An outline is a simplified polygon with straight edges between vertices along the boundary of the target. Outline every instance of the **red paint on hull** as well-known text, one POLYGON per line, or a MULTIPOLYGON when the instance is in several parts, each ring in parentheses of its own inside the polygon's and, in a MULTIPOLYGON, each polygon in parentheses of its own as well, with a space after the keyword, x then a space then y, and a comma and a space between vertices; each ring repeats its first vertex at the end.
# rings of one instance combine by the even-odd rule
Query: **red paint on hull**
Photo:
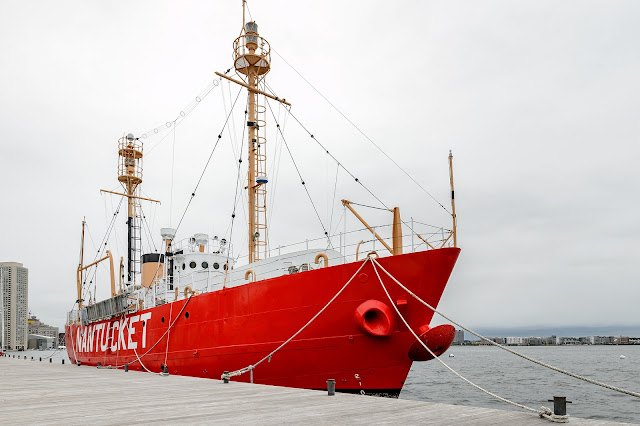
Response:
MULTIPOLYGON (((79 361, 84 365, 122 366, 127 363, 131 369, 143 369, 135 354, 142 356, 142 365, 154 372, 161 372, 161 364, 166 364, 171 374, 186 375, 219 379, 223 371, 233 371, 254 364, 296 332, 330 300, 362 264, 357 262, 274 278, 192 297, 190 301, 183 300, 134 313, 122 318, 98 322, 83 326, 73 324, 66 327, 66 345, 71 362, 79 361), (139 320, 121 334, 112 324, 127 322, 142 314, 152 314, 144 324, 139 320), (168 334, 162 336, 186 303, 184 311, 168 334), (118 345, 102 350, 117 341, 118 345)), ((379 337, 363 334, 354 321, 354 310, 364 302, 372 299, 390 305, 369 262, 343 292, 316 320, 295 339, 254 370, 254 383, 314 389, 326 389, 326 379, 336 379, 336 390, 387 390, 400 392, 412 363, 407 354, 415 339, 397 317, 390 337, 379 337)), ((412 291, 433 306, 437 306, 460 251, 457 247, 379 258, 380 264, 412 291)), ((433 313, 410 296, 381 271, 386 288, 414 331, 430 323, 433 313)), ((249 373, 232 379, 249 382, 249 373)))

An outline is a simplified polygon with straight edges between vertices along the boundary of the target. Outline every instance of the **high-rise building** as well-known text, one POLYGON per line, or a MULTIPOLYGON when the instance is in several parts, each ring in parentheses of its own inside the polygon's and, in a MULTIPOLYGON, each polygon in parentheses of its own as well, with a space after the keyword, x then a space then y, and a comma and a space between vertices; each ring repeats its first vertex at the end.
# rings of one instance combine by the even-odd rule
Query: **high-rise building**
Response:
POLYGON ((28 314, 28 269, 23 267, 22 263, 12 262, 0 262, 0 291, 2 299, 2 312, 0 324, 2 339, 2 347, 11 350, 23 350, 27 348, 28 338, 28 328, 27 324, 28 314))
POLYGON ((454 341, 453 343, 458 344, 464 344, 465 337, 464 330, 456 330, 454 341))

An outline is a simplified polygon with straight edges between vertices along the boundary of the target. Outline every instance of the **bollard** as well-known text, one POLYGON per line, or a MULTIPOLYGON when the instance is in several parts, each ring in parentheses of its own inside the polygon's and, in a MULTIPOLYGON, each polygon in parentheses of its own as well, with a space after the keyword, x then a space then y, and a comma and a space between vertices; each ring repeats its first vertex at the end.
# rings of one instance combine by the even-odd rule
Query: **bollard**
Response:
POLYGON ((24 360, 27 360, 27 356, 24 356, 24 360))
POLYGON ((128 372, 129 371, 129 367, 128 364, 125 364, 124 369, 125 372, 128 372))
POLYGON ((81 361, 79 360, 77 360, 77 366, 80 366, 81 365, 81 361))
POLYGON ((566 404, 568 403, 572 403, 572 401, 567 401, 565 397, 554 396, 552 400, 547 400, 550 402, 554 402, 554 414, 563 416, 566 415, 566 404))
POLYGON ((327 383, 328 396, 334 396, 335 394, 335 383, 336 383, 334 379, 329 379, 328 378, 327 383))
POLYGON ((52 358, 49 358, 50 363, 52 363, 52 358))
POLYGON ((229 379, 228 375, 229 373, 228 371, 224 371, 223 376, 224 377, 223 380, 224 383, 229 383, 229 379))
POLYGON ((101 362, 98 362, 97 364, 97 368, 101 368, 101 362))
POLYGON ((42 361, 42 357, 40 357, 39 360, 40 363, 42 361))
POLYGON ((165 365, 163 369, 163 374, 168 375, 169 375, 169 373, 168 366, 165 365))
POLYGON ((65 362, 63 358, 62 361, 63 366, 65 362))

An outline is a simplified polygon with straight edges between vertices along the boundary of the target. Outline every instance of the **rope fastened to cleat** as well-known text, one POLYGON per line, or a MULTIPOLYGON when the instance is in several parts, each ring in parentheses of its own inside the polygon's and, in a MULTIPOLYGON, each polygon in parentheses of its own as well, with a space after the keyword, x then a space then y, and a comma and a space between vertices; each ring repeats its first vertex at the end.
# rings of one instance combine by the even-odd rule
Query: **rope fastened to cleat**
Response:
POLYGON ((376 265, 389 276, 392 280, 413 297, 425 306, 445 319, 458 327, 491 344, 529 361, 547 368, 586 382, 635 397, 640 398, 640 393, 628 390, 601 382, 567 371, 527 356, 495 342, 459 324, 430 305, 415 294, 395 278, 374 259, 372 259, 374 265, 376 265))
MULTIPOLYGON (((541 416, 548 416, 548 413, 544 410, 537 410, 522 404, 509 400, 487 390, 472 382, 457 372, 437 356, 435 354, 418 336, 409 325, 392 299, 377 270, 376 265, 381 266, 373 259, 373 269, 383 289, 391 304, 402 321, 407 328, 420 344, 438 361, 445 367, 458 377, 472 386, 481 391, 499 400, 523 409, 537 414, 541 416)), ((557 421, 548 417, 544 417, 553 421, 557 421)), ((566 420, 568 422, 568 415, 566 420)))
POLYGON ((257 363, 232 372, 222 374, 221 377, 222 380, 241 375, 250 372, 267 359, 270 361, 272 356, 297 336, 308 326, 322 314, 346 288, 369 261, 369 257, 367 257, 356 271, 344 285, 318 313, 313 317, 293 335, 274 350, 257 362, 257 363))

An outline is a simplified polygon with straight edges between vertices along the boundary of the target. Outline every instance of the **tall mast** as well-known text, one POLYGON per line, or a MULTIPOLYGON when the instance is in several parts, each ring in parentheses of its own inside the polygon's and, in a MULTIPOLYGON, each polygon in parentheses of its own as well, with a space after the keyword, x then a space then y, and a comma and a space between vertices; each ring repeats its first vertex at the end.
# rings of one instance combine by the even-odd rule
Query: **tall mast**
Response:
POLYGON ((457 220, 455 206, 454 182, 453 175, 453 156, 451 150, 448 158, 449 162, 450 176, 451 196, 452 214, 452 230, 454 247, 457 247, 457 220))
POLYGON ((140 272, 139 268, 141 244, 140 225, 138 220, 139 216, 138 186, 142 181, 142 167, 143 145, 133 134, 129 133, 126 137, 119 139, 119 156, 118 179, 124 188, 128 203, 127 229, 128 231, 127 248, 128 282, 135 285, 136 275, 140 272))
POLYGON ((248 90, 248 159, 249 163, 248 172, 248 200, 249 216, 248 221, 249 263, 266 258, 267 247, 266 204, 266 148, 265 115, 266 111, 264 97, 260 104, 259 94, 263 93, 258 86, 270 70, 270 48, 268 42, 258 35, 258 25, 253 21, 245 22, 245 0, 243 0, 243 26, 240 37, 234 41, 234 65, 237 72, 245 76, 245 86, 248 90))

